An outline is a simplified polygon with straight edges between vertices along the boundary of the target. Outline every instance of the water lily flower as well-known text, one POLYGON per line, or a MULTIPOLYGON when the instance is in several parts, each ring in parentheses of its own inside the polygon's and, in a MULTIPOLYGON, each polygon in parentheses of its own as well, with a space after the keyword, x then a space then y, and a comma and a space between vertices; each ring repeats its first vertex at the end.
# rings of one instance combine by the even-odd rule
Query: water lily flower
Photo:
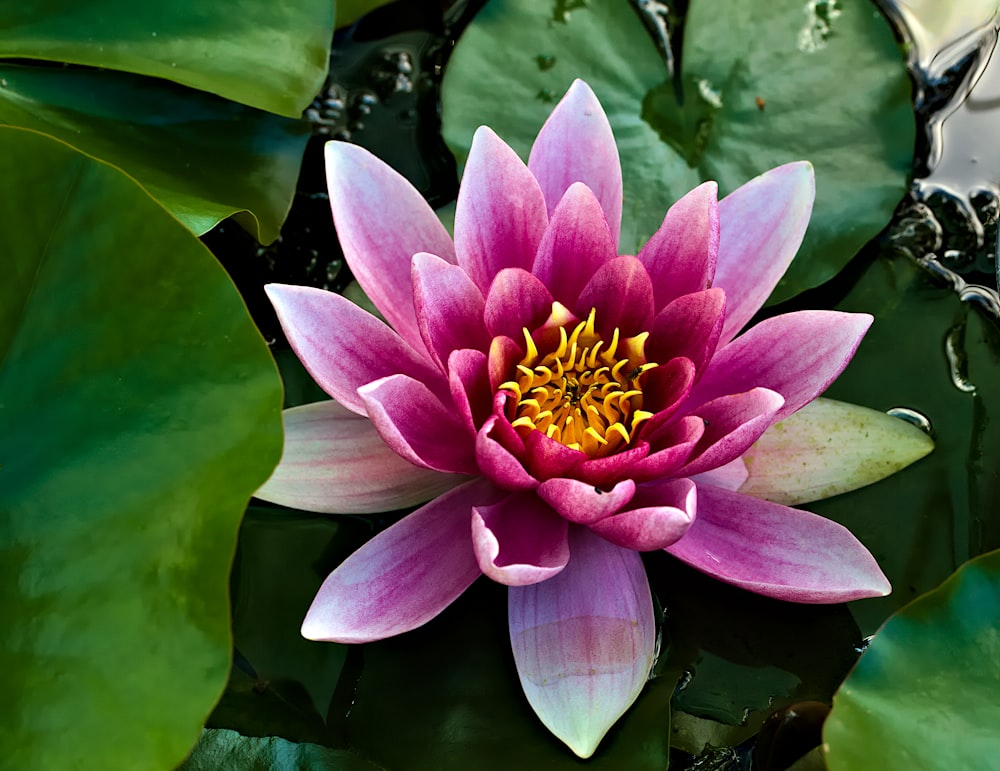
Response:
MULTIPOLYGON (((671 206, 660 228, 634 256, 618 254, 623 181, 612 130, 592 90, 577 80, 542 127, 526 164, 489 128, 476 132, 458 196, 453 240, 421 196, 396 172, 359 146, 331 141, 326 151, 331 206, 345 257, 354 275, 387 323, 336 294, 302 286, 270 285, 267 290, 295 353, 333 400, 288 410, 284 458, 258 497, 317 512, 378 512, 429 501, 361 547, 324 581, 302 626, 307 638, 359 644, 406 632, 433 619, 482 574, 509 587, 509 629, 514 658, 527 699, 543 723, 581 757, 590 757, 608 729, 637 697, 653 665, 656 623, 640 552, 661 550, 721 580, 770 597, 805 603, 829 603, 887 594, 890 585, 865 547, 840 524, 766 498, 787 483, 801 446, 754 444, 775 424, 789 425, 843 371, 873 319, 869 315, 806 310, 770 318, 742 332, 795 256, 811 213, 814 185, 811 165, 799 162, 775 168, 718 201, 716 183, 705 182, 671 206), (767 471, 754 478, 744 457, 767 471), (750 481, 754 495, 739 492, 750 481)), ((841 485, 824 466, 825 491, 841 485)))

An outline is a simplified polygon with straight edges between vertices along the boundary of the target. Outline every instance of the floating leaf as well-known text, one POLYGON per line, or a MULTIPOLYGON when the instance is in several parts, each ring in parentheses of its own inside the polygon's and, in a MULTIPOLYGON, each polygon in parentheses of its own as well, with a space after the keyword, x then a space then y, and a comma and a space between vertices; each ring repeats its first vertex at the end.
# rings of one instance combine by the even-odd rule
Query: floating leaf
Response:
POLYGON ((204 731, 190 757, 176 771, 218 771, 222 769, 239 769, 243 771, 381 771, 379 767, 347 751, 330 749, 316 744, 301 743, 297 744, 275 737, 250 738, 231 730, 221 729, 211 729, 204 731))
POLYGON ((938 588, 910 603, 886 622, 834 698, 833 709, 823 729, 829 771, 875 768, 886 771, 951 771, 955 769, 1000 769, 1000 600, 1000 551, 995 551, 968 562, 938 588))
POLYGON ((0 660, 5 686, 0 733, 3 768, 172 768, 184 758, 226 681, 229 667, 228 575, 239 521, 249 496, 267 477, 281 453, 280 383, 265 346, 225 272, 195 238, 124 174, 51 139, 25 130, 0 128, 0 250, 7 266, 0 293, 0 630, 0 660))
POLYGON ((302 0, 279 4, 268 0, 239 0, 223 3, 192 3, 187 0, 161 0, 152 4, 127 0, 90 0, 84 4, 63 0, 38 4, 0 0, 0 16, 4 21, 0 57, 66 62, 163 78, 254 107, 290 117, 298 117, 320 89, 327 71, 335 5, 329 0, 302 0))
POLYGON ((128 74, 74 69, 0 65, 0 123, 33 129, 69 143, 85 153, 120 168, 145 187, 149 193, 199 236, 235 212, 243 225, 264 243, 275 240, 291 204, 308 135, 308 125, 248 108, 211 95, 128 74))
POLYGON ((582 3, 495 0, 487 5, 463 34, 447 68, 443 86, 444 136, 458 156, 465 159, 476 126, 487 124, 524 156, 553 103, 577 76, 589 82, 604 105, 616 135, 623 166, 625 203, 621 250, 632 254, 658 228, 668 205, 704 179, 715 179, 723 195, 765 170, 788 161, 807 159, 816 167, 817 197, 813 218, 801 251, 774 293, 777 301, 835 276, 858 249, 885 226, 907 187, 915 133, 908 74, 887 21, 867 2, 836 3, 784 0, 763 4, 749 0, 692 0, 684 23, 680 65, 683 102, 646 28, 629 6, 619 0, 592 0, 582 3))

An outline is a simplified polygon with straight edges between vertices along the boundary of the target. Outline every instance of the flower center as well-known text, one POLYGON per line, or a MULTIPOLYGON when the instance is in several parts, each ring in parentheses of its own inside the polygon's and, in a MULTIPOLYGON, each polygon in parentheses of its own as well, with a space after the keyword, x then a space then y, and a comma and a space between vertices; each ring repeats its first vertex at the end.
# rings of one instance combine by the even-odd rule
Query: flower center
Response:
POLYGON ((527 352, 518 365, 515 379, 500 384, 500 389, 509 392, 517 401, 508 403, 508 416, 513 426, 523 438, 535 429, 574 450, 580 450, 592 457, 604 457, 627 446, 641 423, 653 415, 642 410, 643 394, 640 380, 643 374, 658 365, 645 360, 644 347, 648 332, 622 340, 617 327, 608 342, 595 329, 596 310, 592 309, 586 321, 577 323, 568 334, 566 325, 559 327, 559 342, 553 351, 541 353, 527 328, 523 329, 527 352))

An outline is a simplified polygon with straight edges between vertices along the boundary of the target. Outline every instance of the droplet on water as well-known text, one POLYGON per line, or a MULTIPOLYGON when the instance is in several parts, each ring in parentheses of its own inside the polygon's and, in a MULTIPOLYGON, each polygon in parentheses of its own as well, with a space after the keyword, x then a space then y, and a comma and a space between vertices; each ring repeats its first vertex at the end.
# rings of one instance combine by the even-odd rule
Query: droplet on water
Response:
POLYGON ((933 435, 933 428, 931 422, 927 416, 915 410, 904 407, 896 407, 885 411, 888 415, 905 421, 915 426, 928 435, 933 435))

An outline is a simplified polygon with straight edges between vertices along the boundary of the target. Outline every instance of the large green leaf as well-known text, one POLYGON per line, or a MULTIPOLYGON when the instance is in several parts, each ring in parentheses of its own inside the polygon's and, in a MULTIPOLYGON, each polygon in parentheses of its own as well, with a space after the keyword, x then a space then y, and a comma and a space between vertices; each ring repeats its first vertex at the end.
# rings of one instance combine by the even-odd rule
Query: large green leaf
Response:
POLYGON ((550 109, 576 76, 589 82, 604 105, 615 132, 623 164, 625 202, 621 250, 632 253, 657 229, 668 206, 703 179, 717 179, 723 195, 764 170, 788 161, 807 158, 816 167, 817 197, 812 223, 798 258, 775 291, 775 299, 783 299, 834 276, 860 247, 884 227, 905 190, 913 153, 914 127, 908 75, 889 26, 874 6, 864 0, 804 4, 829 17, 829 33, 822 33, 822 19, 804 13, 802 0, 692 0, 684 26, 681 66, 682 106, 655 45, 631 5, 623 0, 541 3, 530 0, 493 0, 476 17, 461 39, 446 70, 443 95, 445 137, 455 152, 464 159, 476 126, 490 125, 524 157, 550 109))
POLYGON ((249 231, 265 243, 275 240, 290 207, 309 131, 307 125, 239 105, 205 93, 130 74, 73 69, 32 67, 0 64, 0 123, 33 129, 52 136, 127 172, 196 234, 202 234, 234 212, 249 231))
POLYGON ((128 0, 50 0, 39 4, 0 0, 3 34, 0 38, 0 57, 40 59, 99 67, 163 78, 265 110, 297 118, 321 88, 327 70, 335 4, 329 0, 298 0, 294 2, 272 2, 268 0, 233 0, 223 3, 193 3, 188 0, 161 0, 150 4, 128 0))
POLYGON ((281 452, 280 383, 265 346, 225 272, 192 235, 123 174, 52 139, 24 130, 0 128, 0 243, 5 269, 0 295, 0 668, 4 673, 4 699, 0 714, 0 768, 171 768, 183 759, 226 681, 230 655, 228 574, 240 518, 248 497, 267 477, 281 452))
POLYGON ((951 771, 955 769, 1000 770, 1000 551, 994 551, 966 564, 938 588, 913 601, 886 622, 834 698, 834 707, 823 729, 828 764, 831 771, 877 768, 881 771, 951 771))

